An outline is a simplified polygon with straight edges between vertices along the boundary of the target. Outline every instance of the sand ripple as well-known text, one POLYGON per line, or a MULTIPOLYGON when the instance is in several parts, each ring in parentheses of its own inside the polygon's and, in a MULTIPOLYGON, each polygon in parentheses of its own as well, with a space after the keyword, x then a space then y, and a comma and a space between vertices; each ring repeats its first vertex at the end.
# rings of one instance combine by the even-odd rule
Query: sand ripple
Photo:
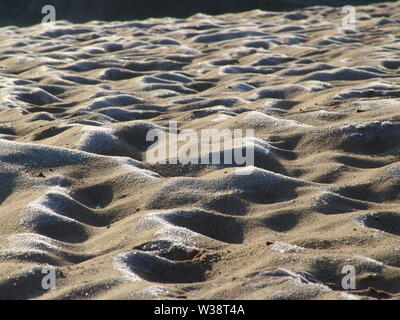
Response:
MULTIPOLYGON (((0 298, 23 299, 33 298, 64 299, 96 298, 281 299, 351 299, 398 298, 400 290, 399 139, 400 71, 399 48, 399 2, 356 8, 360 18, 356 30, 340 31, 341 8, 313 7, 295 12, 268 13, 259 10, 216 16, 198 14, 186 19, 165 18, 126 22, 91 22, 81 25, 60 21, 50 30, 38 25, 27 28, 5 29, 0 38, 0 205, 0 298), (152 144, 145 138, 153 129, 175 138, 183 129, 254 130, 255 136, 246 140, 246 146, 254 147, 254 163, 247 167, 225 161, 219 164, 154 164, 145 156, 152 144), (357 273, 357 288, 348 294, 342 287, 342 267, 353 265, 357 273), (42 267, 49 265, 57 270, 57 288, 47 291, 41 287, 42 267), (170 121, 177 123, 178 131, 171 130, 170 121)), ((197 160, 243 151, 244 147, 218 145, 216 149, 199 153, 197 160)))

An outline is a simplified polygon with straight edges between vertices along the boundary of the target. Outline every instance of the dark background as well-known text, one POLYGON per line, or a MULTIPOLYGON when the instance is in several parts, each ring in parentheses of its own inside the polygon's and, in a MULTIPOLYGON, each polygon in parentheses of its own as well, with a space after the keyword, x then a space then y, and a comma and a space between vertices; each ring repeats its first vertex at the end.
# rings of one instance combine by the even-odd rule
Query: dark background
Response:
POLYGON ((210 14, 218 14, 232 12, 237 12, 255 9, 272 10, 290 10, 307 6, 314 5, 345 6, 343 5, 362 5, 373 3, 383 2, 384 1, 342 0, 0 0, 0 26, 14 25, 21 26, 25 26, 40 23, 44 15, 41 13, 41 9, 44 5, 49 4, 55 6, 57 20, 68 20, 72 22, 83 22, 91 20, 139 20, 151 17, 187 17, 199 12, 210 14))

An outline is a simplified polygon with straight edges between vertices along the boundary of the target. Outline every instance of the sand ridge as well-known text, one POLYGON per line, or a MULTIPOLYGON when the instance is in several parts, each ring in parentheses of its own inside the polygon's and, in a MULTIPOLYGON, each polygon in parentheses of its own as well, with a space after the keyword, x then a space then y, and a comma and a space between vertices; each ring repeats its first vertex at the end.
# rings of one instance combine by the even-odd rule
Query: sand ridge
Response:
POLYGON ((398 299, 400 290, 399 137, 400 93, 399 70, 400 2, 357 7, 357 31, 341 30, 342 16, 340 8, 312 7, 295 12, 265 12, 260 10, 216 16, 197 14, 186 19, 162 18, 124 22, 93 21, 80 25, 58 20, 52 29, 40 25, 24 28, 10 26, 0 30, 0 299, 398 299), (145 138, 154 129, 172 138, 185 129, 254 130, 255 137, 246 141, 254 146, 254 164, 243 168, 230 164, 153 164, 145 156, 152 143, 145 138), (342 267, 353 265, 357 273, 357 288, 348 292, 342 288, 342 267), (55 267, 57 278, 56 289, 42 289, 42 267, 49 265, 55 267), (170 132, 170 121, 177 123, 178 132, 170 132))

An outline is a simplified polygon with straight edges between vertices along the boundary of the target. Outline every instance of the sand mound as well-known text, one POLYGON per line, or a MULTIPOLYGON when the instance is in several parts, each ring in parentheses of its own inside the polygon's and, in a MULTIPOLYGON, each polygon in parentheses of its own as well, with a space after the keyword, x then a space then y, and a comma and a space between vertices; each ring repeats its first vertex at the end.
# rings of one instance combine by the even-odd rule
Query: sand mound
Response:
POLYGON ((71 23, 59 20, 53 27, 4 28, 1 36, 0 86, 0 299, 324 299, 356 299, 399 298, 400 291, 399 140, 400 71, 399 48, 399 1, 357 8, 357 30, 341 30, 343 15, 340 8, 312 7, 294 12, 264 12, 260 10, 215 16, 200 14, 184 19, 154 18, 144 21, 71 23), (55 290, 45 290, 41 285, 44 267, 55 267, 57 283, 55 290), (356 274, 356 289, 349 291, 342 287, 345 266, 354 266, 356 274), (204 131, 210 132, 212 138, 232 138, 231 143, 200 135, 204 131), (164 163, 153 161, 157 152, 164 153, 164 163), (252 162, 241 161, 251 154, 252 162))

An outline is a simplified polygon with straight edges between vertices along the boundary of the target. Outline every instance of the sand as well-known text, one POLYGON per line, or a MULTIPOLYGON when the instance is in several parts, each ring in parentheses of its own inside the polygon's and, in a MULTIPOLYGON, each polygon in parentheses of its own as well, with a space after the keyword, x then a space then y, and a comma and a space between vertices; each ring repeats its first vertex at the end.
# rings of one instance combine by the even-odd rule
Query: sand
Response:
POLYGON ((312 7, 295 12, 265 12, 260 10, 216 16, 197 14, 186 19, 164 18, 125 22, 90 22, 80 25, 59 20, 51 29, 40 25, 24 28, 9 26, 0 31, 0 299, 400 299, 400 167, 399 163, 400 119, 400 2, 357 7, 357 30, 342 30, 342 8, 312 7), (241 168, 233 164, 160 164, 149 162, 146 156, 152 145, 145 136, 156 128, 170 138, 179 135, 168 127, 172 120, 179 129, 253 130, 254 164, 241 168), (354 266, 357 286, 349 291, 343 287, 343 266, 354 266), (55 269, 57 286, 49 290, 41 286, 46 265, 55 269))

